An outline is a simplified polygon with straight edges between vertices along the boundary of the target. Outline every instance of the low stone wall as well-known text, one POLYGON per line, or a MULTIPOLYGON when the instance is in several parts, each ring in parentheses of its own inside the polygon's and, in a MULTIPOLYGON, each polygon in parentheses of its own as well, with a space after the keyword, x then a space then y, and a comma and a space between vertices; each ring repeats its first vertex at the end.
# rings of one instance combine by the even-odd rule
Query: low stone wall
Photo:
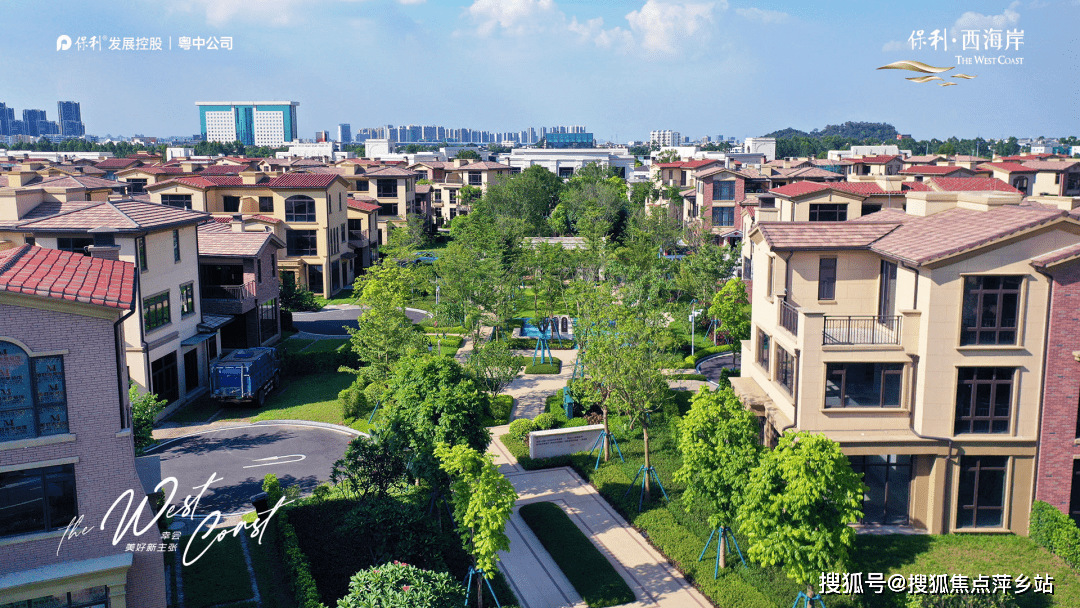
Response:
POLYGON ((588 450, 594 445, 604 428, 602 424, 595 425, 538 431, 534 431, 529 434, 529 449, 531 458, 546 458, 563 455, 567 455, 588 450))

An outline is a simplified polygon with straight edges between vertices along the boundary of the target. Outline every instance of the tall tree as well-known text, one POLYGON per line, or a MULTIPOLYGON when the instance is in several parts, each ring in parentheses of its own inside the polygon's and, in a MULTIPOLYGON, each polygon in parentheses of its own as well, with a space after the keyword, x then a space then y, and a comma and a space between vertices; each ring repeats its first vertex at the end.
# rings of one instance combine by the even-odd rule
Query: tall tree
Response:
POLYGON ((737 353, 741 351, 741 341, 751 339, 751 309, 747 296, 746 286, 740 278, 730 278, 714 296, 708 312, 711 317, 720 320, 720 329, 727 334, 733 345, 733 351, 737 353))
POLYGON ((467 361, 467 367, 475 373, 481 384, 488 392, 492 400, 500 394, 517 376, 521 366, 506 342, 502 340, 493 340, 474 348, 467 361))
POLYGON ((742 405, 729 387, 713 392, 703 387, 693 398, 691 409, 679 424, 678 445, 683 464, 675 474, 675 480, 685 485, 684 502, 688 510, 696 499, 708 507, 708 522, 711 528, 720 530, 718 553, 721 568, 726 567, 726 530, 736 522, 738 509, 748 485, 750 472, 759 462, 761 447, 758 440, 758 426, 754 415, 742 405))
POLYGON ((806 586, 809 598, 817 597, 813 585, 820 573, 843 567, 855 540, 855 530, 849 526, 863 517, 862 500, 866 489, 837 443, 823 435, 804 432, 785 432, 775 450, 766 451, 752 472, 738 515, 740 530, 747 536, 749 557, 763 565, 780 567, 788 577, 806 586))
MULTIPOLYGON (((454 516, 466 550, 473 559, 473 568, 488 579, 494 577, 499 551, 509 551, 509 539, 505 532, 505 526, 511 515, 518 495, 509 480, 500 473, 490 454, 485 454, 465 445, 450 446, 441 442, 435 449, 441 468, 452 479, 451 488, 454 516)), ((477 575, 477 608, 483 608, 482 577, 477 575)))
POLYGON ((519 174, 498 179, 489 184, 484 196, 484 200, 496 215, 511 218, 516 218, 524 221, 527 235, 542 236, 550 233, 548 218, 558 201, 560 193, 564 186, 563 181, 556 175, 539 165, 534 165, 527 168, 519 174))
POLYGON ((363 384, 382 381, 389 375, 394 364, 408 353, 421 351, 427 347, 427 341, 405 312, 406 299, 410 286, 416 282, 413 269, 400 267, 395 264, 379 264, 357 279, 354 285, 354 292, 363 308, 358 320, 358 328, 349 328, 351 347, 363 364, 357 372, 363 384))

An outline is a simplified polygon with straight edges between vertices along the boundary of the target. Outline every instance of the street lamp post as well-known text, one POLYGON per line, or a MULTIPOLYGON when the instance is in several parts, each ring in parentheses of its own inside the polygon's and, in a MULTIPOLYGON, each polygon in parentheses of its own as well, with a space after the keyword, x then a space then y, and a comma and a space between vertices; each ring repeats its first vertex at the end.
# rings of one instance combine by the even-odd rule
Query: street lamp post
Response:
POLYGON ((689 317, 689 321, 691 326, 692 333, 691 344, 691 356, 693 357, 695 350, 695 322, 694 324, 695 315, 694 304, 696 304, 697 299, 693 299, 691 303, 691 312, 689 317))

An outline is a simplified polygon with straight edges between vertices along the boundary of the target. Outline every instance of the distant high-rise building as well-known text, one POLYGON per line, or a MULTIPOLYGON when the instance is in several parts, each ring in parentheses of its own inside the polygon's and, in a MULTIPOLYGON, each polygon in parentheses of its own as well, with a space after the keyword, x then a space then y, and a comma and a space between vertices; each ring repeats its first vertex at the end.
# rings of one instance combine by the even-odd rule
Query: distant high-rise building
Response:
POLYGON ((341 143, 349 143, 353 141, 351 129, 351 125, 347 123, 338 124, 337 141, 341 143))
POLYGON ((315 139, 316 143, 326 143, 329 139, 329 132, 325 130, 315 131, 315 139))
POLYGON ((662 146, 679 146, 682 142, 682 138, 679 132, 668 130, 655 130, 650 132, 650 145, 655 144, 662 146))
POLYGON ((297 139, 297 120, 296 109, 300 102, 286 101, 244 101, 238 102, 222 101, 220 102, 195 102, 199 109, 202 134, 205 141, 229 143, 239 141, 247 145, 266 146, 278 146, 297 139))
POLYGON ((14 108, 8 108, 5 103, 0 103, 0 136, 10 135, 10 126, 14 119, 14 108))
POLYGON ((42 134, 39 127, 39 122, 46 121, 47 119, 45 110, 29 109, 24 109, 22 113, 24 123, 29 135, 35 136, 39 136, 42 134))
POLYGON ((70 101, 58 101, 58 122, 63 136, 68 138, 81 137, 85 134, 85 128, 81 116, 81 107, 78 102, 70 101))

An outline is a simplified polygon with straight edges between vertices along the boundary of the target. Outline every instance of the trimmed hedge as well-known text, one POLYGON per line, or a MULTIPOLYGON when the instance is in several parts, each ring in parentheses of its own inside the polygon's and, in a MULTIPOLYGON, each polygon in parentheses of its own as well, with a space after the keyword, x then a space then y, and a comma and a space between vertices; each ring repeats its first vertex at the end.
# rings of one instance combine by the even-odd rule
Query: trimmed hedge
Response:
POLYGON ((733 349, 732 345, 721 345, 697 349, 693 355, 688 355, 684 360, 685 364, 695 365, 704 357, 716 354, 729 352, 733 349))
POLYGON ((706 381, 707 379, 705 375, 699 374, 695 374, 691 373, 689 374, 674 374, 666 376, 670 380, 683 380, 706 381))
POLYGON ((590 608, 602 608, 627 603, 635 600, 634 593, 592 542, 582 533, 561 508, 550 502, 538 502, 521 506, 520 514, 573 586, 590 608))
MULTIPOLYGON (((460 348, 464 342, 464 338, 459 335, 448 335, 441 338, 441 343, 443 347, 460 348)), ((434 346, 438 344, 440 339, 440 335, 428 333, 427 337, 431 345, 434 346)))
POLYGON ((486 426, 499 426, 508 423, 513 406, 514 400, 512 396, 508 395, 499 395, 490 401, 490 410, 491 418, 490 423, 486 426))
POLYGON ((297 535, 292 525, 288 523, 287 511, 279 510, 273 523, 277 531, 283 555, 282 562, 286 571, 287 578, 291 583, 295 596, 297 608, 327 608, 321 601, 308 559, 301 549, 297 535))
POLYGON ((560 359, 553 357, 548 358, 552 363, 538 363, 534 365, 531 362, 533 358, 525 356, 523 373, 528 374, 557 374, 561 372, 561 367, 562 363, 560 359))
MULTIPOLYGON (((534 350, 536 347, 537 338, 511 338, 507 340, 509 347, 513 350, 534 350)), ((572 339, 549 339, 549 348, 556 350, 569 350, 575 348, 575 341, 572 339)))
POLYGON ((1032 506, 1029 529, 1029 536, 1035 542, 1061 558, 1067 563, 1074 568, 1080 567, 1080 529, 1072 519, 1048 503, 1041 501, 1035 501, 1032 506))

